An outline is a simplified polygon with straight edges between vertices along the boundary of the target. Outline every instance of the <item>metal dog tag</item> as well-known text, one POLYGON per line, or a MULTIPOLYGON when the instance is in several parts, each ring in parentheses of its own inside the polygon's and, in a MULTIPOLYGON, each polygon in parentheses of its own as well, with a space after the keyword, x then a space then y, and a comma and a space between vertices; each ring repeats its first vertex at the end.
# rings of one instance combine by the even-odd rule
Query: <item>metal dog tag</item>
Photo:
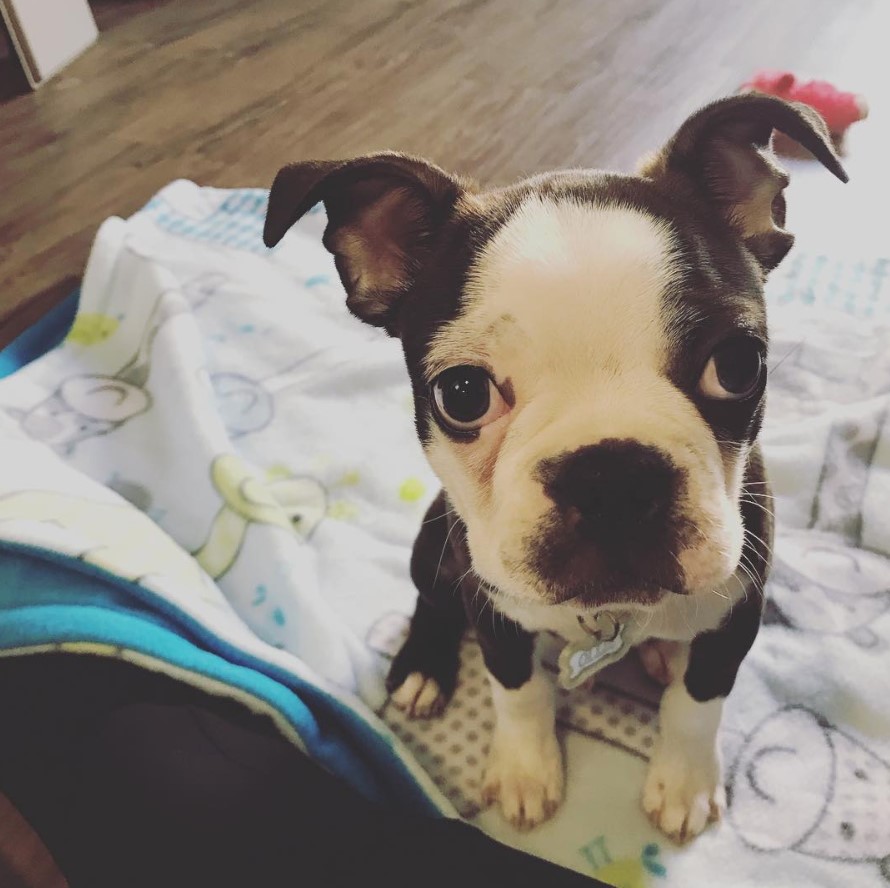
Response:
POLYGON ((601 629, 590 630, 579 616, 579 622, 584 630, 589 633, 589 638, 583 641, 566 644, 559 658, 559 679, 562 686, 567 689, 575 688, 602 669, 619 660, 625 655, 629 647, 622 634, 622 625, 609 614, 600 615, 611 621, 612 631, 604 633, 601 629))

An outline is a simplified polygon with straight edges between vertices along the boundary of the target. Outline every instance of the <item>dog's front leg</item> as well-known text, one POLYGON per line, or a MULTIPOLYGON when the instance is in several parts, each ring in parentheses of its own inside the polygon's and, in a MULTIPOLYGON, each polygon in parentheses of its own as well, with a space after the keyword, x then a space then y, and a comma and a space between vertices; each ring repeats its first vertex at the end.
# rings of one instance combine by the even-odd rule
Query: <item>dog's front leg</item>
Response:
POLYGON ((495 716, 495 725, 483 781, 482 797, 485 804, 499 800, 504 817, 517 829, 529 829, 549 818, 557 809, 563 794, 563 766, 561 750, 555 732, 555 709, 553 688, 548 676, 541 670, 534 652, 534 637, 515 623, 490 613, 475 624, 488 673, 495 716))
POLYGON ((555 733, 555 717, 552 687, 548 677, 536 669, 528 680, 517 688, 506 688, 493 673, 489 672, 496 722, 483 783, 483 800, 487 803, 499 800, 504 817, 517 829, 529 829, 549 818, 558 808, 563 792, 563 766, 561 750, 555 733))
POLYGON ((718 734, 725 697, 718 696, 702 701, 692 698, 684 682, 689 660, 689 645, 671 645, 669 669, 670 681, 664 692, 660 709, 660 736, 651 760, 643 794, 643 807, 655 826, 675 841, 684 842, 701 833, 709 823, 719 818, 725 805, 721 759, 718 741, 718 734))
POLYGON ((660 738, 651 759, 643 796, 643 807, 655 825, 675 841, 684 842, 701 833, 710 822, 719 819, 725 806, 725 795, 718 735, 725 699, 733 687, 739 667, 754 641, 759 628, 763 603, 762 591, 766 561, 762 559, 764 567, 758 581, 744 587, 744 599, 736 603, 721 628, 698 635, 690 644, 663 643, 659 645, 668 681, 660 708, 660 738))

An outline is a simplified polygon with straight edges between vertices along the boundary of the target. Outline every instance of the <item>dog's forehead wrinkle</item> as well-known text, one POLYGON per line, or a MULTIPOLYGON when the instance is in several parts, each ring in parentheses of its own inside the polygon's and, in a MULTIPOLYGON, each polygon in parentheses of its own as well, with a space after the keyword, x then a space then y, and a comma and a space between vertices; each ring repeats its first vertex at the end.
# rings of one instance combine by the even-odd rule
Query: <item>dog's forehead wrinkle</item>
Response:
POLYGON ((483 332, 483 336, 487 338, 494 339, 506 332, 510 328, 516 325, 516 318, 505 312, 490 322, 483 332))

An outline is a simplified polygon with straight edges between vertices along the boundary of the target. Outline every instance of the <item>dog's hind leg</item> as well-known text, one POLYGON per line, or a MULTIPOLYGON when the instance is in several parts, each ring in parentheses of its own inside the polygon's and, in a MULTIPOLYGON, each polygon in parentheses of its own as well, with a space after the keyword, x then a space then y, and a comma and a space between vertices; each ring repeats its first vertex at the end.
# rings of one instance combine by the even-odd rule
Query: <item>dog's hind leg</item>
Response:
POLYGON ((453 517, 444 493, 440 493, 429 508, 414 546, 411 564, 411 575, 419 595, 407 638, 392 664, 386 682, 393 703, 413 717, 428 717, 441 713, 454 691, 457 680, 460 644, 467 622, 460 589, 462 580, 470 569, 462 522, 453 517))

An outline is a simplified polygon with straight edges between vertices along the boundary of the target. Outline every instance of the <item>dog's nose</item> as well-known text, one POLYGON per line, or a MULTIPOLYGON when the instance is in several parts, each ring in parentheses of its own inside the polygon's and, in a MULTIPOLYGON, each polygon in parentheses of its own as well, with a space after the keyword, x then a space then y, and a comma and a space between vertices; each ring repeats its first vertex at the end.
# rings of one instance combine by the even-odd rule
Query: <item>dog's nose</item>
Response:
POLYGON ((662 451, 631 439, 607 439, 545 462, 540 469, 545 491, 566 514, 582 536, 602 542, 613 540, 626 542, 658 527, 663 527, 669 517, 681 479, 681 472, 662 451))

